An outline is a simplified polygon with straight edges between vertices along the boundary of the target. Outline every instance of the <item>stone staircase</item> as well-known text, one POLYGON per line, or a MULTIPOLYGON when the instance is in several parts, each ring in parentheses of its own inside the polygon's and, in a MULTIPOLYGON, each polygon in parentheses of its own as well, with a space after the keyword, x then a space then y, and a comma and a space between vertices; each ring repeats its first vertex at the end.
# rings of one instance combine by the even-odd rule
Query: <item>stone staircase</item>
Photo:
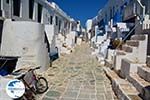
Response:
MULTIPOLYGON (((126 44, 122 46, 122 50, 116 50, 116 53, 110 53, 108 56, 110 56, 110 54, 112 54, 111 57, 114 54, 114 56, 111 60, 112 60, 112 64, 111 64, 114 70, 112 70, 109 68, 110 66, 106 68, 104 68, 104 70, 106 74, 110 79, 112 82, 112 87, 114 91, 119 99, 120 100, 150 100, 150 69, 146 63, 146 59, 147 41, 147 35, 133 35, 131 38, 131 40, 126 41, 126 44)), ((109 63, 106 59, 107 63, 106 66, 110 65, 109 64, 109 63)), ((110 61, 110 57, 108 58, 110 61)))
MULTIPOLYGON (((56 40, 58 42, 56 43, 59 50, 60 54, 69 54, 73 51, 73 47, 70 47, 72 46, 68 44, 65 42, 69 42, 65 40, 67 39, 64 39, 64 35, 63 37, 60 33, 56 40)), ((68 38, 69 38, 69 37, 68 36, 68 38)))
POLYGON ((142 67, 138 67, 138 72, 137 73, 140 77, 149 82, 150 82, 150 68, 146 66, 140 66, 142 67))
POLYGON ((102 41, 99 45, 98 52, 98 54, 96 54, 96 57, 100 63, 100 64, 104 65, 105 62, 104 61, 106 57, 106 53, 107 55, 106 51, 110 41, 108 40, 110 39, 104 39, 103 42, 102 41))
MULTIPOLYGON (((122 46, 122 50, 116 50, 116 55, 115 53, 113 61, 112 65, 113 63, 113 67, 116 71, 120 71, 121 69, 121 63, 123 60, 125 58, 129 60, 127 63, 130 62, 130 63, 141 64, 145 64, 146 62, 146 58, 147 42, 147 35, 133 35, 131 38, 131 40, 129 40, 122 46)), ((127 61, 126 59, 125 62, 127 61)))
MULTIPOLYGON (((135 73, 128 76, 127 79, 139 92, 141 97, 145 100, 150 100, 150 83, 148 81, 144 80, 146 77, 142 78, 139 73, 140 72, 136 73, 135 73)), ((140 73, 142 74, 141 71, 140 73)))
POLYGON ((121 78, 113 71, 108 68, 104 68, 104 70, 107 76, 110 78, 112 85, 113 90, 117 96, 119 100, 142 100, 142 98, 138 95, 140 94, 132 84, 126 80, 125 80, 121 78))
POLYGON ((150 100, 150 68, 146 66, 140 66, 138 67, 138 71, 137 73, 133 73, 128 76, 127 79, 127 80, 120 77, 119 76, 115 71, 111 70, 109 69, 111 68, 104 68, 104 70, 106 74, 110 79, 112 83, 112 87, 119 100, 150 100))
POLYGON ((106 57, 107 51, 106 53, 107 49, 107 48, 110 42, 110 40, 106 38, 106 35, 102 35, 104 36, 98 36, 97 39, 98 37, 97 41, 92 40, 95 42, 93 46, 91 47, 94 49, 92 53, 90 54, 96 56, 97 59, 101 65, 104 65, 105 63, 105 61, 104 61, 106 57))

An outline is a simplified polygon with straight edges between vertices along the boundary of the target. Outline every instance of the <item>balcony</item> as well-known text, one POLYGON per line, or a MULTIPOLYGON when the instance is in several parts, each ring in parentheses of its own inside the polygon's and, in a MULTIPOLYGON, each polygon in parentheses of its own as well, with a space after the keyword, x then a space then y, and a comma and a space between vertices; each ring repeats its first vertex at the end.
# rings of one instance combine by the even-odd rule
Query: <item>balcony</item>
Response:
POLYGON ((130 22, 134 22, 135 19, 138 15, 141 19, 144 15, 145 13, 145 8, 141 3, 140 1, 136 0, 132 0, 125 8, 124 10, 123 21, 128 22, 129 21, 130 22))

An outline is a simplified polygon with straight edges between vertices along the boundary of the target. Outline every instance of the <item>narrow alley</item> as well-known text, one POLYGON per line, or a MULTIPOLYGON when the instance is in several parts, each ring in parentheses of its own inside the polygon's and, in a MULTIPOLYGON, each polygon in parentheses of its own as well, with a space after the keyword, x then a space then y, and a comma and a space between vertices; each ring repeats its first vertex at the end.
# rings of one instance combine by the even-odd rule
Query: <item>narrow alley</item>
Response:
POLYGON ((150 100, 150 0, 82 0, 0 0, 0 93, 0 100, 150 100))
POLYGON ((45 78, 46 76, 48 80, 49 78, 49 85, 50 87, 48 92, 44 95, 43 100, 114 100, 113 97, 114 97, 113 94, 111 87, 110 82, 105 75, 105 74, 103 71, 103 66, 100 66, 95 57, 91 55, 91 51, 90 48, 87 43, 82 43, 81 45, 76 47, 72 54, 68 55, 64 55, 54 62, 52 67, 48 69, 46 73, 45 74, 45 78))

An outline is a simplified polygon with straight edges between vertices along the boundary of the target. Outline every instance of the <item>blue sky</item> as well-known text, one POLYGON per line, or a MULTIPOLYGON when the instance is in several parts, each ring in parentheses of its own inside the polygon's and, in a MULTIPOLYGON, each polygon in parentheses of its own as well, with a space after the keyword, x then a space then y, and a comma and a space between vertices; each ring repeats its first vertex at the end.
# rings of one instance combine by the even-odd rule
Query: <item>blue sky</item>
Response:
POLYGON ((107 1, 108 0, 50 0, 48 1, 52 1, 54 2, 63 10, 70 16, 74 18, 76 20, 80 20, 82 25, 85 26, 85 23, 87 19, 95 17, 100 9, 103 8, 107 1))

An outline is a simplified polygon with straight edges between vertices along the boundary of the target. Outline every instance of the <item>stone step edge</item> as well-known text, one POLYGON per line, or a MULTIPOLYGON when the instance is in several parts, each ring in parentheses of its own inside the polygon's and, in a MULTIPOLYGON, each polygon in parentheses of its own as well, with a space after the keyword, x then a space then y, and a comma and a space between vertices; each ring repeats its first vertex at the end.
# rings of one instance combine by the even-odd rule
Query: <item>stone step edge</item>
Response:
POLYGON ((122 50, 117 50, 116 55, 126 55, 128 53, 122 50))
POLYGON ((132 35, 131 38, 131 40, 135 40, 144 41, 146 39, 145 35, 132 35))
POLYGON ((113 71, 108 68, 107 69, 105 66, 104 71, 107 77, 111 80, 112 84, 113 91, 114 91, 118 98, 118 99, 123 100, 134 100, 136 99, 133 99, 133 97, 137 99, 136 100, 143 100, 138 96, 139 92, 134 88, 136 87, 134 87, 127 81, 123 79, 122 79, 113 71), (122 85, 128 85, 130 87, 132 86, 132 88, 130 90, 130 92, 126 93, 128 92, 124 91, 124 89, 122 85), (120 84, 120 81, 123 81, 123 84, 120 84))
POLYGON ((139 41, 137 40, 128 40, 127 39, 126 44, 130 46, 137 47, 139 46, 139 41))
POLYGON ((113 61, 107 59, 103 60, 105 61, 105 66, 111 68, 112 68, 113 62, 113 61))
POLYGON ((146 63, 146 64, 150 69, 150 56, 147 56, 146 63))
POLYGON ((150 89, 147 88, 147 85, 149 88, 150 84, 150 83, 147 82, 143 79, 136 73, 131 73, 133 74, 129 74, 131 75, 127 77, 127 80, 137 89, 141 96, 144 100, 150 100, 150 89))
POLYGON ((123 45, 122 48, 123 51, 128 53, 132 53, 133 51, 133 47, 128 45, 123 45))
POLYGON ((150 82, 150 68, 146 66, 139 66, 138 68, 138 72, 137 73, 140 77, 146 81, 150 82))

